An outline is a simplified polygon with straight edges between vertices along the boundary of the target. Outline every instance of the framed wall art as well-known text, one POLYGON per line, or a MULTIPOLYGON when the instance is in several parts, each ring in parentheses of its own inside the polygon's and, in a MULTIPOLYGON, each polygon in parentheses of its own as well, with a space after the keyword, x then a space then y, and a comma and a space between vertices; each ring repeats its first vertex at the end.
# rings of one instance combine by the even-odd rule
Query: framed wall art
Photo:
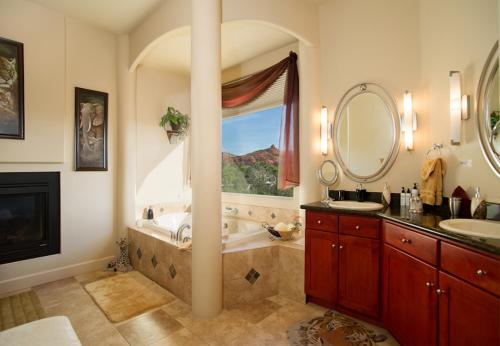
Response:
POLYGON ((0 138, 15 139, 24 139, 24 79, 23 44, 19 42, 14 41, 0 37, 0 138))
POLYGON ((78 171, 107 171, 107 143, 108 109, 108 93, 80 88, 76 87, 75 91, 75 169, 78 171))

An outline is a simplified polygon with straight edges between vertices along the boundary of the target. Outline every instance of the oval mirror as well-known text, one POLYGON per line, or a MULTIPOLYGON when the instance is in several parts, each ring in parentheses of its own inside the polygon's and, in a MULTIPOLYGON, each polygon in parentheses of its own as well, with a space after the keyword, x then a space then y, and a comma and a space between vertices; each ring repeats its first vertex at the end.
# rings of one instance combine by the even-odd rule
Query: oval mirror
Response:
POLYGON ((333 161, 329 160, 326 160, 322 162, 318 171, 318 176, 320 183, 326 186, 327 186, 331 185, 335 183, 338 177, 338 172, 337 167, 333 161))
POLYGON ((500 176, 500 93, 498 71, 499 63, 498 40, 494 45, 487 59, 481 75, 478 87, 477 102, 477 130, 479 139, 483 153, 489 165, 499 178, 500 176))
POLYGON ((380 179, 389 170, 397 156, 399 149, 400 124, 398 112, 395 103, 390 95, 380 86, 374 83, 362 83, 348 90, 341 100, 335 114, 334 125, 335 150, 336 158, 343 172, 351 179, 357 182, 370 182, 380 179))

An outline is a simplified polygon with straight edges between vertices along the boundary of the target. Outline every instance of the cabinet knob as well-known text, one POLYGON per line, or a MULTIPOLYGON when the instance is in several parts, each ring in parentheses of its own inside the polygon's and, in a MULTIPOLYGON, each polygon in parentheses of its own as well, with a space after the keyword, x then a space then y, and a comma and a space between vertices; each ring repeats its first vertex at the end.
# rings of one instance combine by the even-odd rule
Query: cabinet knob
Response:
POLYGON ((436 289, 437 296, 438 295, 443 295, 445 294, 445 290, 441 289, 436 289))
POLYGON ((317 224, 322 224, 322 220, 317 220, 317 224))
POLYGON ((358 226, 357 224, 355 227, 356 230, 359 230, 360 228, 359 224, 358 226))
POLYGON ((332 246, 330 247, 335 248, 336 246, 336 244, 332 244, 332 246))
POLYGON ((481 269, 478 269, 476 272, 477 275, 481 277, 483 277, 487 275, 487 272, 481 269))
POLYGON ((411 239, 403 238, 402 237, 401 242, 407 244, 411 244, 411 239))
POLYGON ((427 282, 425 283, 426 287, 431 288, 435 285, 434 284, 430 282, 427 282))
POLYGON ((341 245, 339 247, 340 251, 341 250, 345 247, 341 245))

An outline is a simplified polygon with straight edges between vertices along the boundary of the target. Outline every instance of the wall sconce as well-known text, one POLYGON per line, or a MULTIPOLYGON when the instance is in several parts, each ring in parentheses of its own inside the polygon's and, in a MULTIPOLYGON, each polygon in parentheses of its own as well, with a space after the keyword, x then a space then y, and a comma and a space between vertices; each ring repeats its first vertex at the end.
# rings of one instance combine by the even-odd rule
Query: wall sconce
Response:
POLYGON ((328 111, 327 107, 323 106, 322 106, 321 110, 320 139, 320 143, 321 151, 322 155, 327 155, 328 151, 328 111))
POLYGON ((459 71, 450 71, 449 75, 450 91, 450 139, 452 145, 459 145, 461 141, 461 120, 467 120, 470 116, 470 95, 462 95, 461 84, 461 75, 459 71))
POLYGON ((404 101, 403 105, 404 109, 403 114, 401 121, 401 130, 404 134, 405 149, 409 151, 413 150, 413 132, 417 130, 417 120, 416 113, 413 112, 412 98, 412 94, 407 90, 404 94, 404 101))

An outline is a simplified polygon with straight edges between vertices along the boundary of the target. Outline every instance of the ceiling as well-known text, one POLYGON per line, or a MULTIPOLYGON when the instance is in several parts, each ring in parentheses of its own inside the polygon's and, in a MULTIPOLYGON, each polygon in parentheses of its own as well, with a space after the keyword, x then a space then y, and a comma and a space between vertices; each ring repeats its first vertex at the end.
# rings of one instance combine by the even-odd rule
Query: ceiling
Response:
POLYGON ((115 33, 127 33, 137 25, 155 8, 165 0, 31 0, 31 1, 53 9, 63 13, 70 17, 76 18, 88 23, 115 33))
MULTIPOLYGON (((222 70, 226 69, 257 56, 288 44, 295 42, 296 38, 276 28, 260 23, 248 21, 223 22, 221 32, 221 50, 222 70)), ((141 65, 184 74, 189 74, 191 62, 190 56, 191 50, 190 27, 184 27, 168 34, 157 42, 153 48, 147 53, 140 63, 141 65)))

